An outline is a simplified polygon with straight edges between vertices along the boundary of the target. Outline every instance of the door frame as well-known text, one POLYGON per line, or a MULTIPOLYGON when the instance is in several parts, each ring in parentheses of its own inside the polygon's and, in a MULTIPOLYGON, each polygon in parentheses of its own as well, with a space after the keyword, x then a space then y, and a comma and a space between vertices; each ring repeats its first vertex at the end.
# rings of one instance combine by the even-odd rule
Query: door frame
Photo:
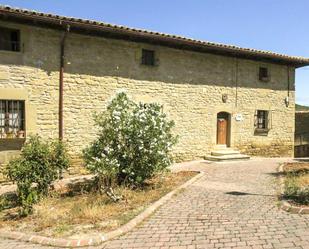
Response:
POLYGON ((219 140, 218 123, 218 119, 220 118, 224 118, 227 122, 226 140, 226 146, 229 147, 230 147, 231 143, 231 114, 227 112, 223 111, 217 113, 216 124, 216 144, 219 145, 218 140, 219 140))

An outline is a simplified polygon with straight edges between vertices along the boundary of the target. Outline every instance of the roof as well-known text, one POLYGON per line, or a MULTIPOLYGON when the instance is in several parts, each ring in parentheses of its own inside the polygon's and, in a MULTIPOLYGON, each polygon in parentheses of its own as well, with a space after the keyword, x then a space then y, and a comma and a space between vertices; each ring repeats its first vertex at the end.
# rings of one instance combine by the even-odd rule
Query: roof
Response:
POLYGON ((300 67, 309 65, 309 58, 286 55, 268 51, 240 47, 232 45, 228 45, 206 41, 197 40, 174 35, 167 34, 122 26, 84 19, 62 16, 23 9, 0 5, 0 19, 10 21, 58 29, 65 29, 67 25, 70 25, 70 31, 79 33, 109 37, 117 39, 123 39, 138 42, 142 42, 182 49, 203 52, 256 60, 276 63, 300 67))

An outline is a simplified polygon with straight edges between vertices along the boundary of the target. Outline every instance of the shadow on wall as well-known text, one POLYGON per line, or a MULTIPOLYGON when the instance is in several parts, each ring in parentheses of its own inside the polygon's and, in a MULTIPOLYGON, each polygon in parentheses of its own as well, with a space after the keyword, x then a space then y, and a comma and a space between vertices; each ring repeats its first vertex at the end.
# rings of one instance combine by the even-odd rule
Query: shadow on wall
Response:
MULTIPOLYGON (((142 43, 131 42, 120 40, 69 33, 65 47, 66 61, 65 68, 65 72, 70 74, 87 75, 98 77, 102 77, 107 76, 129 78, 133 80, 148 81, 154 81, 178 84, 204 85, 215 86, 235 86, 237 81, 238 87, 258 88, 278 90, 286 90, 288 78, 287 74, 288 70, 287 66, 229 57, 170 48, 166 47, 142 43), (155 66, 146 66, 141 64, 142 48, 155 50, 155 66), (259 66, 264 66, 269 67, 271 76, 269 82, 260 82, 258 78, 259 66)), ((24 52, 14 56, 12 52, 7 59, 1 56, 0 64, 4 64, 23 65, 43 69, 49 75, 53 72, 59 71, 60 53, 60 41, 62 33, 60 31, 38 28, 29 26, 26 30, 29 31, 24 40, 24 52)), ((293 70, 291 67, 289 75, 293 75, 293 70)), ((294 84, 291 84, 291 90, 294 90, 294 84)), ((292 82, 295 80, 290 77, 292 82)))

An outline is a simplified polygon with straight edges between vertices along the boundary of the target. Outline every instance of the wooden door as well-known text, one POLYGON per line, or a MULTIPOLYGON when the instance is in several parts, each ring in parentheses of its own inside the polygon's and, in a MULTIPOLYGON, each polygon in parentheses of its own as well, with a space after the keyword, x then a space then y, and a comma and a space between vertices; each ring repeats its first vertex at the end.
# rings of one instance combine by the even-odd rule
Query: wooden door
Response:
POLYGON ((228 119, 226 118, 222 118, 218 117, 217 122, 217 144, 223 144, 221 145, 227 144, 228 128, 228 119))

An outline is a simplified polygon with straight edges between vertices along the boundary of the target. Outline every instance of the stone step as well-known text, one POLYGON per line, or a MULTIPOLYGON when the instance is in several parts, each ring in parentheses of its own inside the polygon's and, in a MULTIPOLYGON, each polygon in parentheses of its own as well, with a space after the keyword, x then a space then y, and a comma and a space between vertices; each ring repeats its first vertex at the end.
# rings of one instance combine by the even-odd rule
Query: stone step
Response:
POLYGON ((205 160, 216 161, 227 161, 244 160, 249 160, 250 158, 251 157, 246 155, 240 154, 233 154, 229 155, 225 155, 219 156, 210 155, 205 157, 205 160))
POLYGON ((232 149, 225 149, 223 150, 215 150, 211 152, 211 155, 214 156, 218 156, 231 155, 235 155, 240 154, 240 152, 232 149))

